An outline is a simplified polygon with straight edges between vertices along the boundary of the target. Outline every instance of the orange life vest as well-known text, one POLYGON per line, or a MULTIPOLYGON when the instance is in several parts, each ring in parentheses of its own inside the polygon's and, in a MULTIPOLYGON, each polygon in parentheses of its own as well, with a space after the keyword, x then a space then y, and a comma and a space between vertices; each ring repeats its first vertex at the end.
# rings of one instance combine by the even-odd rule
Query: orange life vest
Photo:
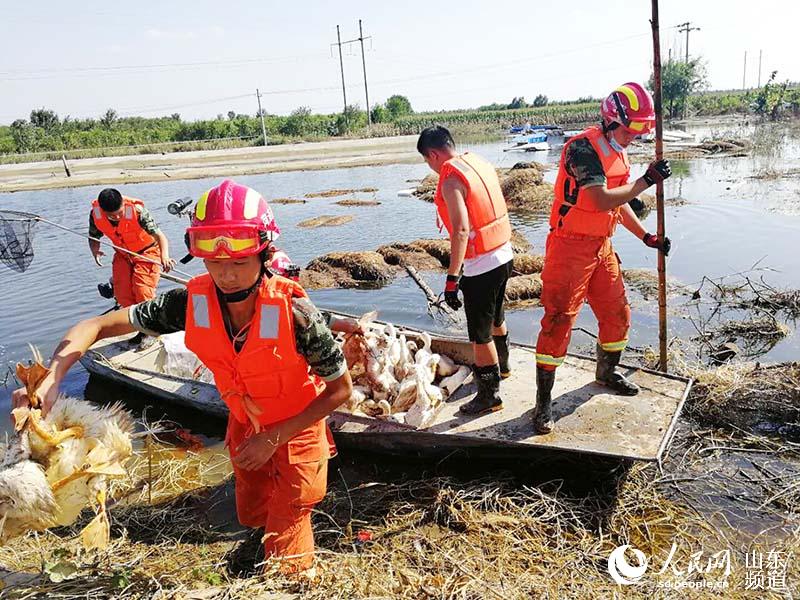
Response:
POLYGON ((279 276, 266 277, 259 288, 253 319, 244 345, 237 354, 225 327, 215 285, 207 273, 190 280, 187 286, 189 297, 186 316, 185 343, 212 372, 218 389, 232 416, 242 423, 251 422, 257 433, 264 426, 298 415, 326 388, 321 379, 310 373, 308 364, 296 348, 292 310, 292 297, 308 297, 299 284, 279 276))
POLYGON ((98 201, 94 200, 92 204, 92 216, 96 227, 116 245, 133 252, 140 252, 156 243, 156 239, 141 227, 136 209, 137 206, 144 206, 143 201, 133 198, 123 197, 123 214, 117 225, 113 225, 100 206, 98 201))
POLYGON ((444 226, 452 237, 452 225, 442 193, 443 182, 452 174, 456 175, 467 188, 466 204, 469 220, 469 237, 465 258, 470 259, 498 248, 511 240, 511 227, 505 202, 495 168, 481 157, 471 153, 464 153, 445 162, 439 174, 439 181, 434 200, 437 211, 437 223, 440 229, 444 226))
POLYGON ((620 219, 620 208, 609 210, 600 210, 587 198, 584 189, 578 187, 575 179, 566 171, 566 154, 570 144, 579 139, 588 139, 601 162, 607 181, 606 185, 609 190, 628 183, 630 167, 626 151, 618 152, 612 148, 599 126, 593 126, 568 141, 563 148, 555 185, 555 198, 551 213, 550 222, 551 231, 556 235, 574 235, 603 238, 612 236, 620 219))

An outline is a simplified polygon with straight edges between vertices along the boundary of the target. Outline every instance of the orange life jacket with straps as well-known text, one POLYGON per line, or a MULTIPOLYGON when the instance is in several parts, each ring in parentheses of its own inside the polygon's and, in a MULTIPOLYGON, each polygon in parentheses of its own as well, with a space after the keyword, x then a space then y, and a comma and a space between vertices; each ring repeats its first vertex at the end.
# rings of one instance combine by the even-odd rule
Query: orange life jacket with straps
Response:
POLYGON ((94 200, 92 204, 92 215, 95 226, 114 244, 133 252, 139 253, 156 243, 156 239, 141 227, 136 206, 144 207, 143 201, 133 198, 123 197, 123 214, 116 226, 112 224, 100 206, 98 201, 94 200))
POLYGON ((551 231, 556 235, 572 235, 601 238, 610 237, 614 234, 615 228, 620 219, 620 207, 610 210, 599 210, 586 196, 585 189, 579 188, 574 177, 566 171, 566 157, 569 146, 579 139, 585 139, 590 142, 601 162, 607 180, 606 185, 609 190, 628 183, 630 167, 626 151, 618 152, 611 147, 600 126, 593 126, 568 141, 563 148, 557 177, 554 188, 555 196, 550 218, 551 231))
POLYGON ((495 168, 481 157, 471 153, 464 153, 445 162, 439 174, 439 181, 434 200, 437 211, 437 223, 441 232, 443 226, 452 237, 452 225, 442 193, 443 182, 454 173, 467 188, 466 203, 469 220, 469 237, 465 258, 470 259, 494 250, 511 240, 511 227, 505 202, 495 168))
POLYGON ((186 316, 185 343, 212 372, 222 399, 230 409, 231 415, 241 423, 251 423, 256 433, 264 426, 295 416, 304 410, 325 388, 324 382, 310 372, 308 362, 296 349, 292 303, 292 297, 308 297, 299 284, 276 275, 264 279, 258 290, 254 314, 246 340, 240 351, 236 352, 234 345, 226 330, 216 288, 210 275, 204 274, 190 280, 187 286, 189 297, 186 316))

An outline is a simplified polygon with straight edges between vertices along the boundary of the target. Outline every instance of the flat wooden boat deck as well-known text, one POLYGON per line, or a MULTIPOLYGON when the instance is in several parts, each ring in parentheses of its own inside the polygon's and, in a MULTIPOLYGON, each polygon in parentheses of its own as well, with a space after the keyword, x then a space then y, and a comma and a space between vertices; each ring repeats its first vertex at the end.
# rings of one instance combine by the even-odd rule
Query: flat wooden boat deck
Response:
MULTIPOLYGON (((658 460, 669 443, 682 407, 691 386, 691 380, 632 367, 623 368, 624 373, 642 389, 638 396, 630 397, 614 395, 594 381, 595 360, 571 354, 559 369, 553 393, 554 432, 546 435, 533 435, 532 412, 535 402, 535 349, 513 343, 511 351, 512 376, 501 383, 504 410, 479 417, 467 417, 458 413, 458 407, 472 398, 477 391, 471 377, 443 404, 433 424, 422 431, 402 424, 338 411, 331 415, 329 422, 339 444, 399 454, 468 449, 477 451, 506 450, 532 451, 545 450, 649 461, 658 460)), ((145 393, 219 417, 227 416, 227 409, 220 399, 215 387, 209 384, 160 374, 157 367, 158 345, 141 352, 132 350, 120 339, 100 341, 81 361, 89 372, 145 393)), ((463 364, 471 361, 471 346, 463 339, 433 337, 432 351, 445 354, 463 364)))

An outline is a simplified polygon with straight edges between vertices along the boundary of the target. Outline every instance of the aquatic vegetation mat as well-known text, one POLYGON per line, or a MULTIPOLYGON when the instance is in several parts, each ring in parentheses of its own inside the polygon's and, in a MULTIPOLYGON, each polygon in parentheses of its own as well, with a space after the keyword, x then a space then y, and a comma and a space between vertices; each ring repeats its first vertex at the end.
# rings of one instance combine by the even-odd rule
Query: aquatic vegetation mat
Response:
POLYGON ((690 402, 687 406, 688 413, 698 421, 718 426, 734 427, 747 431, 753 431, 760 423, 793 424, 800 426, 800 363, 790 362, 763 366, 758 364, 748 363, 726 364, 713 369, 691 368, 686 370, 695 380, 690 402))
POLYGON ((275 204, 283 205, 290 204, 304 204, 309 201, 304 199, 288 198, 277 198, 271 200, 270 203, 275 204))
POLYGON ((378 201, 365 200, 351 199, 346 199, 335 202, 335 204, 343 206, 376 206, 382 203, 378 201))
POLYGON ((301 282, 305 287, 307 282, 312 290, 316 284, 323 282, 334 282, 332 286, 325 285, 320 287, 340 287, 381 286, 390 282, 395 277, 395 269, 384 261, 383 257, 379 253, 371 251, 363 252, 334 252, 318 257, 310 262, 307 267, 301 274, 301 282))
POLYGON ((348 223, 355 218, 351 215, 323 215, 302 221, 297 224, 297 227, 306 228, 310 228, 336 226, 342 225, 348 223))
POLYGON ((313 192, 305 194, 305 198, 327 198, 353 194, 358 193, 374 193, 378 191, 378 188, 366 187, 365 188, 345 189, 334 189, 317 192, 313 192))

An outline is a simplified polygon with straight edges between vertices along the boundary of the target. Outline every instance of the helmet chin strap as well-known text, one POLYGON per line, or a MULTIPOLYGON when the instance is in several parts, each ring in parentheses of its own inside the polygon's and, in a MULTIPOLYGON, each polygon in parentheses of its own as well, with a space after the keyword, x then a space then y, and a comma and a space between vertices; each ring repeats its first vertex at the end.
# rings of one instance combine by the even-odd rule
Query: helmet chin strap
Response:
POLYGON ((230 293, 223 293, 218 287, 218 290, 226 303, 237 303, 246 300, 259 286, 263 277, 263 271, 262 271, 255 283, 248 288, 230 293))

